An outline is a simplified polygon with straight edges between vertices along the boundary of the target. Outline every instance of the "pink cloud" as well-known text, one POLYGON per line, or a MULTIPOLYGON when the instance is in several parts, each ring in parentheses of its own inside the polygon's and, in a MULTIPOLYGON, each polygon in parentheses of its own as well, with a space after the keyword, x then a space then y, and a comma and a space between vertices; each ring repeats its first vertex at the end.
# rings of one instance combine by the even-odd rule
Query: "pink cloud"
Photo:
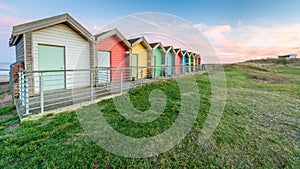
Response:
POLYGON ((207 37, 214 47, 217 53, 220 58, 221 62, 237 62, 252 59, 264 58, 269 57, 275 57, 279 55, 293 53, 300 54, 300 24, 295 24, 291 25, 287 25, 274 27, 270 27, 248 26, 240 25, 234 29, 230 25, 226 25, 208 26, 202 33, 207 37))
POLYGON ((105 26, 94 26, 94 22, 86 22, 87 28, 94 33, 99 33, 114 28, 118 28, 123 33, 125 37, 130 38, 143 35, 151 42, 159 41, 166 45, 172 45, 176 48, 190 49, 191 51, 200 53, 203 57, 204 63, 217 63, 220 59, 220 63, 237 62, 253 59, 264 58, 272 56, 275 57, 284 54, 293 53, 300 54, 300 24, 296 24, 279 26, 267 27, 247 25, 238 20, 236 28, 226 23, 219 25, 209 26, 202 23, 194 25, 192 25, 175 17, 155 14, 151 15, 145 14, 125 17, 120 20, 115 21, 105 26), (213 48, 207 44, 206 37, 212 45, 213 48), (213 49, 215 50, 219 57, 217 59, 214 54, 213 49), (206 39, 199 33, 199 29, 205 35, 206 39))
POLYGON ((3 26, 9 26, 13 27, 12 26, 26 22, 25 20, 24 22, 24 20, 9 16, 0 16, 0 21, 1 19, 0 25, 3 26))
POLYGON ((0 43, 3 44, 7 44, 7 42, 11 35, 12 29, 13 26, 19 24, 27 22, 25 21, 24 20, 9 16, 0 16, 0 43))
POLYGON ((0 3, 0 9, 5 10, 12 12, 16 12, 15 8, 8 4, 4 3, 0 3))
POLYGON ((13 26, 19 24, 27 22, 25 21, 24 20, 9 16, 0 16, 0 21, 1 19, 0 26, 0 33, 2 36, 7 34, 7 36, 10 36, 11 31, 13 26))

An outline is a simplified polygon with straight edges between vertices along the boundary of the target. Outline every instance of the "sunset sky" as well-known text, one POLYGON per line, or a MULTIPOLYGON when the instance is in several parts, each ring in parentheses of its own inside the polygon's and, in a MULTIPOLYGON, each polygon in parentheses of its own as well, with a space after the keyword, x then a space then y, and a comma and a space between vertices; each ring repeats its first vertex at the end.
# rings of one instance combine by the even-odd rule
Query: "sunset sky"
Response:
POLYGON ((203 33, 212 45, 223 63, 235 62, 258 58, 275 57, 279 55, 293 53, 300 55, 300 0, 254 0, 250 1, 242 0, 203 1, 199 0, 191 1, 178 1, 166 0, 162 2, 157 0, 141 1, 134 0, 120 1, 113 0, 107 1, 100 1, 48 0, 28 0, 24 1, 18 0, 2 0, 0 3, 0 62, 14 62, 15 58, 14 48, 8 48, 8 41, 12 30, 12 26, 15 25, 64 13, 68 13, 88 29, 92 33, 98 33, 99 29, 112 21, 124 16, 136 13, 147 12, 160 12, 172 14, 184 19, 193 25, 203 33))

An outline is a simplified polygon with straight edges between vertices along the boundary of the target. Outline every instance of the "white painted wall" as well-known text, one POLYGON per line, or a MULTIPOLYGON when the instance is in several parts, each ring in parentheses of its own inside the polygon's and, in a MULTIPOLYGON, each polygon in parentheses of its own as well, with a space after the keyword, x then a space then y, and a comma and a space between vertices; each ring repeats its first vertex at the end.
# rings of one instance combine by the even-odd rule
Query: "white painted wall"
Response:
MULTIPOLYGON (((32 33, 32 37, 33 45, 32 43, 33 59, 33 70, 39 70, 38 65, 38 44, 45 44, 61 46, 65 46, 66 70, 79 69, 90 69, 90 50, 88 41, 83 38, 72 29, 64 24, 59 24, 54 26, 39 30, 32 33)), ((67 73, 66 80, 67 85, 65 86, 69 89, 78 87, 90 85, 90 71, 83 71, 85 72, 71 73, 67 73)), ((35 78, 35 86, 38 86, 39 83, 38 78, 35 78)))

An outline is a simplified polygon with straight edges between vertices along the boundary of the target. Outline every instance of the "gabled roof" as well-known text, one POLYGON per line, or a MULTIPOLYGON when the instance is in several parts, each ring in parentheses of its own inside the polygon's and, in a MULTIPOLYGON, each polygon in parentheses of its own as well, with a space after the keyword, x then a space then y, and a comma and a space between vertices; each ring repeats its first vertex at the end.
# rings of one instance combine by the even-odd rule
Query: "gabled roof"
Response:
POLYGON ((140 37, 131 39, 128 40, 131 45, 131 47, 133 47, 139 44, 141 44, 147 49, 152 50, 152 48, 147 41, 144 36, 140 37))
POLYGON ((173 48, 172 46, 164 46, 164 48, 167 52, 173 48))
POLYGON ((192 53, 193 56, 196 57, 199 55, 196 53, 192 53))
POLYGON ((159 43, 152 43, 148 44, 153 48, 151 49, 155 49, 159 47, 159 43))
POLYGON ((194 57, 199 57, 201 56, 197 53, 193 53, 194 57))
POLYGON ((194 56, 198 58, 198 56, 201 60, 201 58, 200 54, 194 53, 195 55, 194 56))
POLYGON ((130 39, 128 40, 130 44, 132 44, 139 40, 140 40, 141 37, 136 38, 130 39))
POLYGON ((174 50, 173 46, 165 46, 164 48, 166 51, 167 52, 175 53, 176 54, 175 50, 174 50))
POLYGON ((188 55, 188 51, 186 50, 182 50, 182 54, 184 55, 188 55))
POLYGON ((182 50, 179 48, 178 48, 174 49, 174 50, 176 54, 181 53, 181 55, 183 55, 182 50))
POLYGON ((68 14, 67 13, 65 14, 59 15, 43 19, 18 25, 14 26, 13 27, 12 35, 10 39, 9 44, 10 46, 14 46, 16 41, 16 38, 21 35, 25 33, 38 30, 51 26, 63 23, 67 24, 70 27, 79 34, 86 39, 93 41, 95 40, 93 35, 78 22, 68 14))
POLYGON ((97 42, 100 42, 110 37, 115 35, 116 36, 126 45, 129 47, 131 46, 130 42, 123 36, 117 28, 114 28, 114 29, 103 32, 99 34, 94 35, 97 42))
POLYGON ((153 50, 157 48, 158 48, 164 53, 166 53, 166 51, 161 43, 162 42, 158 42, 154 43, 151 43, 150 46, 151 46, 153 50))

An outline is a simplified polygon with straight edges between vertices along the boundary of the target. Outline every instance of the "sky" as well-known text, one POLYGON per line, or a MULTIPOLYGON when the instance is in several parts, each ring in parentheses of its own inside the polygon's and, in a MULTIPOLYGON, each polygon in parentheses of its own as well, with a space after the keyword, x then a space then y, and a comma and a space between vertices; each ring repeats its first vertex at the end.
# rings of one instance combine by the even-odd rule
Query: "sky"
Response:
POLYGON ((0 62, 6 62, 11 63, 15 61, 14 47, 8 48, 8 42, 12 30, 12 26, 64 13, 68 13, 89 30, 92 34, 99 33, 99 28, 121 17, 137 13, 148 12, 161 12, 177 16, 185 20, 190 23, 206 37, 213 47, 222 63, 229 63, 261 58, 274 57, 280 55, 294 53, 300 55, 300 0, 210 0, 204 1, 200 0, 190 1, 154 0, 129 0, 125 1, 119 0, 100 1, 58 0, 28 0, 24 1, 18 0, 0 0, 0 62))

